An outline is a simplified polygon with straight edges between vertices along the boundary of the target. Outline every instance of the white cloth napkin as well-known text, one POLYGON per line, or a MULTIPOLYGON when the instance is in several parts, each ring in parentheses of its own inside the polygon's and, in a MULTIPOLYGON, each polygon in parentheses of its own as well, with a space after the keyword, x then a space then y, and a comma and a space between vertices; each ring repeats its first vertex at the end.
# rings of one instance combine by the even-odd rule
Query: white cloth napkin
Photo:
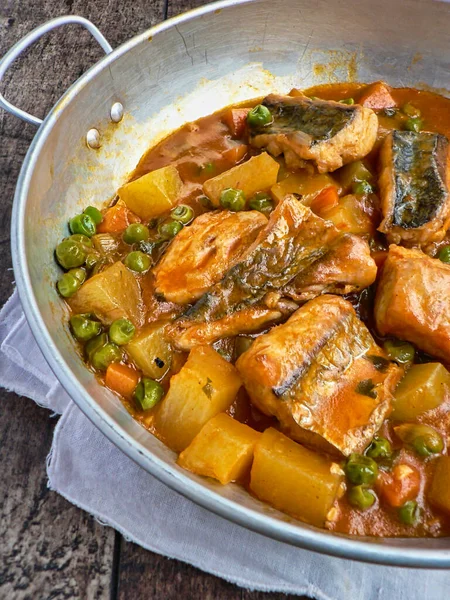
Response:
POLYGON ((189 563, 205 571, 247 588, 268 591, 302 594, 321 600, 448 600, 450 596, 450 572, 440 570, 415 570, 376 566, 325 556, 297 548, 266 538, 227 521, 198 506, 167 487, 139 467, 121 452, 90 423, 58 383, 42 355, 26 322, 17 293, 15 292, 0 312, 0 385, 17 393, 31 398, 40 405, 62 415, 56 428, 48 462, 49 487, 94 516, 102 522, 115 528, 127 538, 154 552, 189 563))

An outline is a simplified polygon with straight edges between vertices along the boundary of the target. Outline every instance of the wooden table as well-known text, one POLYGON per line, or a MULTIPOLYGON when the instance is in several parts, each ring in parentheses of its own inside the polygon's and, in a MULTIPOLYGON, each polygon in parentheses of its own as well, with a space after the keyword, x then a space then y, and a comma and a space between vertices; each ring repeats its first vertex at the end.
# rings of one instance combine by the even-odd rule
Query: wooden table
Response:
MULTIPOLYGON (((272 600, 283 595, 248 592, 175 560, 169 560, 126 541, 115 530, 100 525, 91 517, 48 489, 45 465, 56 420, 49 418, 49 412, 38 407, 28 399, 0 390, 0 598, 9 600, 63 598, 135 600, 142 597, 168 600, 177 598, 272 600)), ((199 0, 34 0, 4 0, 0 5, 0 56, 30 30, 47 20, 65 14, 82 15, 95 23, 114 47, 162 20, 206 2, 199 0)), ((14 65, 8 74, 3 90, 10 101, 40 117, 44 116, 68 86, 103 54, 98 46, 79 26, 72 26, 48 35, 14 65)), ((35 132, 34 127, 0 111, 0 184, 2 208, 0 212, 0 306, 4 303, 12 292, 12 281, 9 226, 14 190, 22 161, 35 132)))

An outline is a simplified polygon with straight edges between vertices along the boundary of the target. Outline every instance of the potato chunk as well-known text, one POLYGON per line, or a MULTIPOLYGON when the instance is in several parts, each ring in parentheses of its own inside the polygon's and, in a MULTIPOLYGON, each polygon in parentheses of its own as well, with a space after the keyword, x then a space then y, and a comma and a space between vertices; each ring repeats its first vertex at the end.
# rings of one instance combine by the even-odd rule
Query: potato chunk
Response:
POLYGON ((146 174, 122 186, 118 191, 119 198, 124 201, 128 208, 144 220, 148 220, 152 218, 156 217, 169 210, 174 206, 182 188, 183 184, 177 170, 174 166, 167 166, 146 174))
POLYGON ((220 196, 223 190, 229 188, 234 188, 242 190, 247 198, 249 198, 259 191, 263 191, 270 188, 276 183, 279 168, 279 164, 265 152, 264 152, 205 182, 203 188, 205 193, 216 207, 220 206, 220 196))
POLYGON ((320 527, 324 525, 328 514, 337 496, 342 477, 336 465, 326 458, 301 446, 273 428, 269 428, 262 435, 255 447, 251 476, 250 489, 260 500, 270 503, 274 507, 299 519, 320 527))
POLYGON ((361 236, 366 235, 373 235, 375 230, 375 226, 369 214, 365 211, 364 202, 353 195, 349 194, 340 199, 337 206, 328 210, 324 216, 327 220, 331 221, 339 231, 361 236))
POLYGON ((400 383, 395 392, 395 396, 391 418, 396 420, 407 421, 412 420, 424 412, 437 408, 446 398, 450 390, 450 374, 441 363, 414 364, 400 383))
POLYGON ((302 203, 309 206, 314 197, 327 187, 332 186, 336 187, 340 194, 340 187, 336 180, 327 174, 319 174, 311 175, 306 169, 298 172, 289 174, 286 178, 273 186, 270 191, 275 200, 280 202, 288 195, 293 193, 301 196, 302 203))
POLYGON ((209 346, 198 346, 191 351, 187 361, 180 371, 171 378, 169 390, 165 398, 158 407, 155 418, 155 427, 158 434, 169 447, 178 452, 185 449, 192 441, 206 422, 217 414, 226 411, 232 403, 242 383, 241 379, 236 369, 209 346))
POLYGON ((312 300, 296 311, 287 322, 258 337, 247 352, 241 355, 236 364, 252 402, 264 413, 276 416, 290 437, 324 451, 348 455, 354 452, 362 452, 372 439, 390 410, 393 390, 403 371, 388 360, 385 354, 377 345, 365 325, 358 319, 352 305, 338 296, 324 295, 312 300))
POLYGON ((222 279, 227 270, 234 266, 243 253, 254 240, 259 232, 267 223, 267 218, 261 213, 254 211, 231 212, 224 210, 206 213, 196 218, 192 224, 184 228, 175 238, 154 270, 156 281, 156 291, 169 301, 184 304, 196 300, 213 285, 222 279))
POLYGON ((381 335, 391 335, 416 344, 420 349, 450 364, 450 266, 417 250, 391 245, 378 286, 375 302, 375 318, 377 327, 381 335))
POLYGON ((224 413, 220 413, 208 421, 186 449, 181 453, 177 461, 180 466, 195 473, 217 479, 221 484, 226 484, 232 481, 241 480, 250 472, 254 447, 261 434, 246 425, 241 423, 224 413))
POLYGON ((438 508, 450 514, 450 456, 441 456, 436 459, 436 465, 431 487, 428 497, 431 503, 438 508))
POLYGON ((88 279, 68 302, 75 313, 94 313, 103 323, 108 324, 119 318, 125 317, 129 319, 138 327, 143 321, 143 312, 140 288, 136 279, 130 270, 125 267, 122 262, 118 261, 101 272, 88 279))
POLYGON ((144 327, 141 331, 125 348, 127 352, 138 368, 143 372, 145 376, 155 379, 161 379, 171 366, 172 356, 172 351, 171 346, 165 335, 166 323, 156 323, 144 327))

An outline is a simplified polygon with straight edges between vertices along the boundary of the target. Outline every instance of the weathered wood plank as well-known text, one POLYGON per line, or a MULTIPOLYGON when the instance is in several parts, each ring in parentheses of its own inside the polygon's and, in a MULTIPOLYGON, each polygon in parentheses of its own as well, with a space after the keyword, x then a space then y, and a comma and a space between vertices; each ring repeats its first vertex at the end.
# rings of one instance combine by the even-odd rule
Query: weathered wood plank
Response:
MULTIPOLYGON (((135 544, 122 540, 121 551, 120 576, 118 590, 118 600, 135 600, 139 598, 173 600, 177 600, 181 598, 209 600, 240 600, 242 591, 232 584, 176 560, 170 560, 161 556, 144 550, 135 544)), ((266 600, 271 600, 269 596, 266 600)))
POLYGON ((168 0, 168 6, 167 15, 169 18, 185 12, 192 9, 197 8, 204 5, 210 3, 204 0, 168 0))
POLYGON ((47 488, 47 479, 45 471, 46 456, 50 447, 55 420, 50 420, 48 412, 39 408, 29 400, 3 392, 0 396, 0 460, 2 475, 0 479, 0 543, 2 559, 0 563, 0 598, 19 600, 35 598, 86 598, 102 600, 109 597, 111 580, 114 538, 113 530, 101 526, 93 519, 47 488))

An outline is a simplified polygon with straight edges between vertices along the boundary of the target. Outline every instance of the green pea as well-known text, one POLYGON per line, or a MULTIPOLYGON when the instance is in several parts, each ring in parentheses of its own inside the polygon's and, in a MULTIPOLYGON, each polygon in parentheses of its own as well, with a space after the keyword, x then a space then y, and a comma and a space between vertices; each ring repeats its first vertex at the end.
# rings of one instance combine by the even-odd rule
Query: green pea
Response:
POLYGON ((169 220, 160 224, 158 227, 158 232, 163 239, 171 239, 177 235, 183 228, 183 224, 181 222, 173 220, 169 220))
POLYGON ((61 242, 56 248, 56 257, 59 264, 66 270, 83 265, 86 258, 86 253, 82 245, 75 241, 68 239, 61 242))
POLYGON ((416 118, 421 116, 421 110, 413 106, 413 105, 409 102, 402 106, 401 111, 406 115, 410 117, 416 118))
POLYGON ((372 442, 367 449, 365 455, 375 460, 378 459, 384 459, 392 457, 392 448, 390 443, 387 439, 380 436, 375 436, 372 442))
POLYGON ((414 525, 417 521, 419 519, 420 513, 419 507, 415 501, 412 500, 407 502, 402 506, 398 510, 398 515, 401 522, 407 525, 414 525))
POLYGON ((73 315, 70 319, 70 325, 74 336, 80 341, 85 342, 91 339, 100 334, 101 330, 101 323, 97 321, 90 318, 90 315, 86 314, 79 314, 77 315, 73 315))
POLYGON ((419 456, 426 457, 436 454, 441 453, 444 448, 444 443, 441 435, 433 428, 427 425, 421 424, 411 424, 407 423, 394 427, 395 434, 403 441, 414 449, 419 456))
POLYGON ((100 258, 99 256, 93 253, 89 253, 86 257, 85 265, 86 269, 90 270, 94 268, 97 264, 99 262, 100 258))
POLYGON ((438 255, 439 260, 440 260, 445 263, 450 263, 450 245, 448 245, 441 248, 438 255))
POLYGON ((442 452, 444 446, 442 438, 440 434, 436 432, 422 436, 418 436, 411 444, 414 449, 420 456, 425 457, 442 452))
POLYGON ((91 239, 88 237, 84 235, 80 234, 74 234, 68 237, 68 239, 80 243, 85 246, 92 247, 93 247, 93 243, 91 239))
POLYGON ((71 271, 67 271, 69 272, 63 274, 57 283, 57 287, 58 291, 63 298, 68 298, 74 295, 78 290, 81 287, 82 283, 79 278, 71 271))
POLYGON ((174 208, 171 212, 171 218, 185 225, 192 221, 194 217, 194 212, 192 208, 187 205, 181 204, 174 208))
POLYGON ((99 371, 106 371, 108 365, 114 362, 119 362, 122 360, 123 356, 122 350, 114 343, 109 342, 97 349, 91 353, 91 363, 94 368, 99 371))
POLYGON ((352 483, 356 485, 371 484, 376 480, 378 473, 378 467, 376 463, 372 458, 354 453, 353 452, 348 459, 344 469, 348 479, 352 483))
POLYGON ((339 103, 347 105, 354 105, 355 103, 354 99, 350 97, 348 98, 347 98, 339 100, 339 103))
POLYGON ((386 340, 383 345, 384 349, 389 357, 396 362, 400 364, 404 364, 413 363, 415 356, 415 350, 413 345, 407 342, 399 340, 386 340))
POLYGON ((266 106, 262 105, 258 105, 249 111, 247 118, 247 122, 250 127, 259 127, 264 126, 272 122, 273 119, 270 110, 266 106))
POLYGON ((80 285, 83 284, 86 279, 86 272, 84 268, 74 268, 69 271, 70 275, 71 274, 79 281, 80 285))
POLYGON ((261 212, 266 215, 270 213, 273 209, 274 204, 272 199, 270 195, 264 192, 258 192, 249 202, 249 208, 261 212))
POLYGON ((89 340, 85 345, 84 350, 85 348, 85 354, 90 362, 94 353, 99 349, 104 346, 108 343, 108 337, 106 333, 102 333, 89 340))
POLYGON ((130 342, 133 337, 135 333, 135 326, 127 319, 123 318, 117 320, 112 323, 109 329, 109 336, 110 340, 119 346, 124 345, 130 342))
POLYGON ((407 119, 405 123, 405 129, 409 131, 416 132, 420 132, 422 128, 423 124, 423 120, 421 118, 417 117, 414 117, 407 119))
POLYGON ((134 393, 134 398, 141 409, 145 411, 154 407, 162 398, 164 394, 164 390, 161 384, 149 378, 144 377, 137 386, 134 393))
POLYGON ((133 223, 126 228, 123 234, 123 238, 124 242, 130 245, 142 241, 147 241, 150 235, 148 227, 142 224, 138 223, 133 223))
POLYGON ((356 182, 355 181, 352 185, 352 190, 354 194, 360 195, 364 195, 373 193, 374 190, 372 186, 368 181, 364 180, 356 182))
POLYGON ((87 214, 83 213, 72 218, 69 222, 69 228, 73 234, 81 234, 86 236, 90 238, 96 233, 96 225, 92 217, 87 214))
POLYGON ((147 271, 150 267, 152 262, 150 257, 146 254, 140 251, 133 251, 128 254, 124 260, 124 264, 130 269, 136 272, 141 273, 147 271))
POLYGON ((222 191, 220 198, 220 203, 224 209, 228 209, 232 211, 240 211, 244 209, 246 204, 246 199, 243 191, 238 189, 232 188, 227 188, 222 191))
POLYGON ((103 220, 103 216, 101 212, 96 208, 92 206, 88 206, 83 212, 89 216, 90 216, 96 225, 100 224, 103 220))
POLYGON ((353 506, 361 510, 365 510, 371 507, 374 503, 376 499, 375 493, 371 490, 362 485, 358 485, 349 489, 347 495, 349 503, 353 506))

